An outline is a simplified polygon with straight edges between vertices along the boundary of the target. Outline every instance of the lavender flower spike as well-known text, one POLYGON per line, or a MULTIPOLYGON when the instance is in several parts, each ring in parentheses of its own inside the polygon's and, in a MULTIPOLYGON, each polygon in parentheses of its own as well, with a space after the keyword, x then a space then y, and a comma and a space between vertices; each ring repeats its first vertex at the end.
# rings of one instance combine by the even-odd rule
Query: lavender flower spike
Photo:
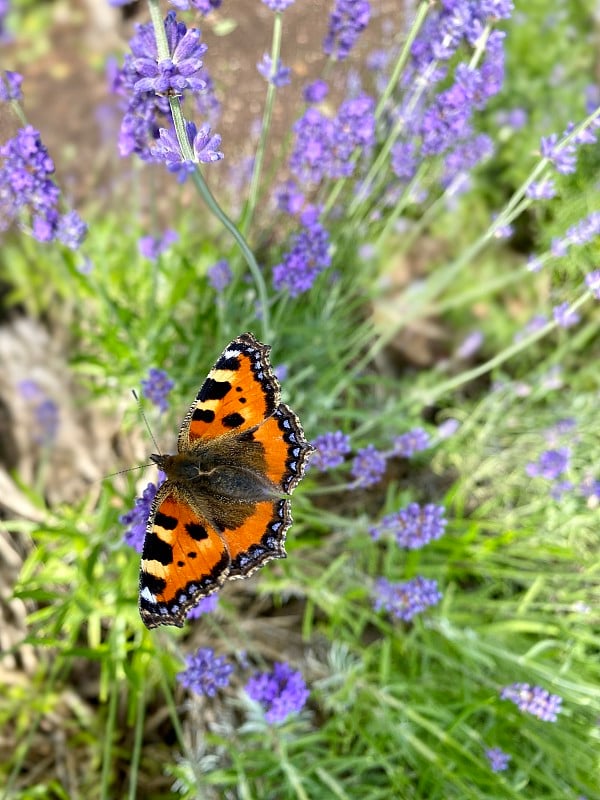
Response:
POLYGON ((531 686, 527 683, 514 683, 502 689, 500 695, 501 699, 507 699, 513 702, 523 712, 529 713, 543 721, 555 722, 562 706, 562 697, 552 694, 538 686, 531 686))
POLYGON ((251 677, 246 685, 245 689, 250 698, 260 703, 265 710, 265 720, 270 724, 277 724, 285 721, 289 716, 300 712, 308 699, 309 692, 300 672, 293 670, 287 663, 275 663, 272 672, 258 673, 251 677))
POLYGON ((201 695, 213 697, 219 688, 225 688, 229 683, 230 677, 233 671, 233 666, 226 661, 224 657, 215 656, 214 651, 209 648, 200 648, 196 654, 191 654, 186 656, 187 669, 177 675, 178 681, 185 687, 201 695))

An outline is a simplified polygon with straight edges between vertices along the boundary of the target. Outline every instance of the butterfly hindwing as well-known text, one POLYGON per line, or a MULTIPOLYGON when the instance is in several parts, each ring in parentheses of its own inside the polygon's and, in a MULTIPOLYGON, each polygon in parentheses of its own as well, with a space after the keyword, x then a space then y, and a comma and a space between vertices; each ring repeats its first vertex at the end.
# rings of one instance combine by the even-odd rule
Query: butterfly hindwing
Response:
MULTIPOLYGON (((246 577, 271 559, 285 557, 285 540, 287 531, 292 522, 291 503, 286 497, 256 504, 254 514, 238 528, 222 531, 231 557, 231 563, 228 577, 232 579, 246 577)), ((304 473, 305 465, 313 447, 306 442, 300 422, 288 406, 280 403, 274 413, 253 431, 252 438, 263 445, 267 478, 283 492, 287 494, 292 492, 304 473)))
POLYGON ((194 506, 194 502, 185 488, 167 480, 158 490, 148 521, 141 561, 139 606, 142 619, 149 628, 162 624, 183 625, 187 611, 196 605, 199 599, 217 590, 225 580, 229 572, 230 558, 227 547, 219 533, 194 506))
POLYGON ((258 425, 276 409, 280 398, 279 384, 272 371, 268 357, 270 347, 262 344, 250 333, 245 333, 233 340, 224 351, 211 370, 196 397, 182 425, 179 436, 179 451, 185 450, 195 439, 212 438, 234 431, 242 431, 258 425))

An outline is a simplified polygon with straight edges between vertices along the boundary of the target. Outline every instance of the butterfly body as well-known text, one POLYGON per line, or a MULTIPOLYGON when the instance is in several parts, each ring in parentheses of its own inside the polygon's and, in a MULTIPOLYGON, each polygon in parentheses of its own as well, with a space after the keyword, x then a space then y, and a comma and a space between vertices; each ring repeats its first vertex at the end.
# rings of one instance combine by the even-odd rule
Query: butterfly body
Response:
POLYGON ((178 453, 171 455, 154 455, 150 458, 165 472, 167 479, 159 489, 150 512, 142 556, 140 579, 140 614, 148 628, 163 624, 182 626, 188 610, 203 597, 217 590, 225 580, 246 577, 272 558, 285 558, 285 534, 292 521, 289 496, 303 475, 306 461, 313 448, 306 442, 300 422, 292 410, 280 401, 280 388, 268 361, 269 347, 258 342, 252 334, 246 333, 231 342, 211 370, 182 425, 178 440, 178 453))

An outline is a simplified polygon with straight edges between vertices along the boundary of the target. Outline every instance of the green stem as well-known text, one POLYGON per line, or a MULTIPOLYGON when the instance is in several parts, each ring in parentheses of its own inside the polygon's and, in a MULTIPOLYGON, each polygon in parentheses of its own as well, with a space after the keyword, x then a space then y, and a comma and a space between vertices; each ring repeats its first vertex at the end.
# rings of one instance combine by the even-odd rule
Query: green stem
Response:
MULTIPOLYGON (((491 371, 548 334, 558 327, 558 323, 554 319, 538 330, 510 346, 485 363, 441 383, 433 389, 415 392, 414 397, 425 406, 431 405, 443 395, 491 371)), ((590 293, 586 291, 569 307, 569 312, 574 312, 582 306, 590 297, 590 293)))
MULTIPOLYGON (((254 162, 248 197, 239 227, 242 233, 246 235, 251 225, 257 202, 261 175, 266 147, 271 125, 274 102, 276 94, 276 87, 272 81, 268 79, 266 97, 261 128, 261 132, 254 162)), ((281 13, 275 13, 271 49, 271 58, 273 69, 276 69, 279 61, 281 47, 282 29, 281 13)))

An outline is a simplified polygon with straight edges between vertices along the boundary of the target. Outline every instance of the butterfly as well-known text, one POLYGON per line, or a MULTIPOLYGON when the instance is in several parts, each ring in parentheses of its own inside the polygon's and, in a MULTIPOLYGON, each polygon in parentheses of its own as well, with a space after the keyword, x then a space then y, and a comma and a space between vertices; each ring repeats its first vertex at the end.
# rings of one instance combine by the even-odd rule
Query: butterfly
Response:
POLYGON ((298 416, 280 400, 280 386, 269 361, 270 347, 258 341, 252 333, 244 333, 232 341, 221 354, 204 382, 180 428, 176 455, 151 455, 151 459, 168 477, 158 490, 149 514, 142 554, 139 593, 139 609, 142 620, 149 629, 164 624, 182 627, 188 611, 202 598, 218 590, 226 580, 245 578, 272 559, 286 557, 285 538, 292 521, 289 496, 302 478, 307 460, 314 449, 306 440, 298 416))

